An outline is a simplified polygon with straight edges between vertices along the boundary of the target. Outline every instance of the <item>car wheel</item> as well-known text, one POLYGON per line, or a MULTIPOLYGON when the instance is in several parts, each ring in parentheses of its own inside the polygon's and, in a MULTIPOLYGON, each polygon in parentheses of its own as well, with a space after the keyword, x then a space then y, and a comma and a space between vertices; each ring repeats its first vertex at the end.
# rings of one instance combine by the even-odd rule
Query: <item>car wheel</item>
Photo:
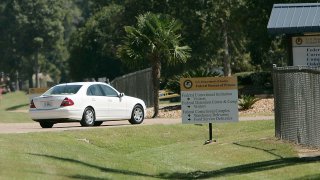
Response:
POLYGON ((144 111, 142 106, 141 105, 137 105, 135 106, 134 107, 132 111, 131 118, 129 121, 131 124, 139 124, 143 122, 144 118, 144 111))
POLYGON ((54 124, 55 123, 49 122, 39 122, 40 126, 43 128, 52 128, 54 124))
POLYGON ((95 121, 94 124, 94 126, 99 126, 104 122, 102 121, 95 121))
POLYGON ((84 126, 93 126, 95 122, 95 113, 93 109, 89 107, 87 107, 84 111, 82 118, 82 120, 80 122, 81 125, 84 126))

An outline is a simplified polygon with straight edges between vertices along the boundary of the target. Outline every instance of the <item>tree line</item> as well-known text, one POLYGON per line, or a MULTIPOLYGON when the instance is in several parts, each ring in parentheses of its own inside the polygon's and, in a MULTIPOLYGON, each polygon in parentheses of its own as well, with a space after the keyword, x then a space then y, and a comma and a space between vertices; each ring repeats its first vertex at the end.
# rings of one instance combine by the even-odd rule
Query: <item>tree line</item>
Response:
MULTIPOLYGON (((146 60, 152 56, 161 60, 161 78, 165 79, 199 67, 213 68, 218 67, 224 67, 226 76, 236 72, 267 70, 271 68, 271 64, 279 64, 280 58, 286 63, 285 43, 281 37, 273 37, 268 35, 266 26, 274 3, 300 3, 312 1, 300 0, 263 0, 259 1, 253 0, 184 0, 180 1, 172 0, 1 0, 0 5, 0 72, 4 72, 10 76, 13 81, 17 76, 22 80, 29 80, 32 87, 32 75, 40 72, 49 74, 56 83, 72 81, 80 81, 86 78, 92 78, 107 77, 111 79, 126 73, 152 66, 152 60, 146 60), (186 56, 172 64, 164 54, 172 52, 169 45, 167 51, 160 52, 157 56, 151 53, 146 56, 140 56, 138 51, 130 51, 129 46, 137 37, 133 36, 135 30, 143 31, 141 24, 141 18, 149 13, 176 22, 174 34, 166 37, 167 41, 157 43, 168 43, 178 39, 177 47, 185 48, 187 54, 180 54, 176 52, 175 56, 186 56), (142 60, 134 62, 140 58, 142 60)), ((149 44, 143 44, 146 46, 139 46, 139 50, 145 50, 149 44)), ((152 27, 161 27, 156 21, 152 27)), ((165 28, 166 32, 171 31, 165 28)))

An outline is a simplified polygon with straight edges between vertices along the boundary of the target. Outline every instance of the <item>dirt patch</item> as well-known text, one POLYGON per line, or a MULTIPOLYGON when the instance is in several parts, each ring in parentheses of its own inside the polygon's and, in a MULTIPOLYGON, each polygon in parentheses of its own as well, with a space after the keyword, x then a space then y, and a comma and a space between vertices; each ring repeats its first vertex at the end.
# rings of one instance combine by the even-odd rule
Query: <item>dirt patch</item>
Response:
POLYGON ((273 114, 274 112, 274 98, 263 98, 265 99, 261 99, 254 104, 252 109, 244 110, 239 110, 239 115, 247 115, 264 114, 273 114))
POLYGON ((21 109, 23 110, 11 110, 7 112, 11 112, 24 113, 28 113, 28 110, 27 110, 21 109))
POLYGON ((308 147, 309 146, 296 145, 296 149, 298 153, 298 155, 300 158, 307 157, 316 157, 320 156, 320 148, 308 147))

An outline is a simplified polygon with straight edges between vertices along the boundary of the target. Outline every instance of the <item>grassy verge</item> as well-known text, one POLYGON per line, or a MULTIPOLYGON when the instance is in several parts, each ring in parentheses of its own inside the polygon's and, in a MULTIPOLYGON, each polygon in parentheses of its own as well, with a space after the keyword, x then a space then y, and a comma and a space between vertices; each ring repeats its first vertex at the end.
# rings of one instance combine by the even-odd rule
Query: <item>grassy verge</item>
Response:
POLYGON ((293 146, 274 139, 274 125, 272 121, 256 121, 252 122, 245 122, 214 125, 214 136, 219 142, 208 145, 202 145, 208 134, 207 126, 185 125, 170 125, 136 126, 101 129, 93 128, 88 130, 59 132, 0 135, 1 146, 0 151, 0 174, 2 179, 66 179, 70 178, 85 179, 201 179, 205 178, 214 179, 265 179, 320 178, 319 170, 320 164, 320 158, 301 159, 297 157, 293 146))
POLYGON ((25 93, 25 92, 20 91, 20 92, 9 93, 2 95, 2 97, 0 100, 0 123, 9 123, 28 122, 32 122, 32 121, 27 112, 29 105, 29 101, 28 97, 25 93))

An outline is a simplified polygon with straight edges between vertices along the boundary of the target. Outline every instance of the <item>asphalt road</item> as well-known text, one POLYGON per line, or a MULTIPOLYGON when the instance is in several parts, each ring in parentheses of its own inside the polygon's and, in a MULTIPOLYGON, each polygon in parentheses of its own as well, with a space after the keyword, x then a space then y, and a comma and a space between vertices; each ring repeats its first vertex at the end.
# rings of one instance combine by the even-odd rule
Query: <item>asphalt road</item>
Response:
MULTIPOLYGON (((155 119, 145 119, 143 123, 140 125, 131 125, 127 120, 119 121, 110 121, 104 122, 101 126, 97 127, 83 127, 78 123, 62 123, 56 124, 51 128, 41 128, 39 124, 35 122, 25 123, 0 123, 0 134, 22 133, 37 132, 50 132, 57 131, 78 130, 84 130, 92 128, 107 128, 131 126, 137 126, 146 125, 161 124, 165 125, 172 124, 177 124, 181 123, 181 118, 172 119, 164 118, 157 118, 155 119)), ((261 120, 272 120, 275 118, 272 116, 260 116, 256 117, 240 117, 239 119, 240 121, 261 120)))

